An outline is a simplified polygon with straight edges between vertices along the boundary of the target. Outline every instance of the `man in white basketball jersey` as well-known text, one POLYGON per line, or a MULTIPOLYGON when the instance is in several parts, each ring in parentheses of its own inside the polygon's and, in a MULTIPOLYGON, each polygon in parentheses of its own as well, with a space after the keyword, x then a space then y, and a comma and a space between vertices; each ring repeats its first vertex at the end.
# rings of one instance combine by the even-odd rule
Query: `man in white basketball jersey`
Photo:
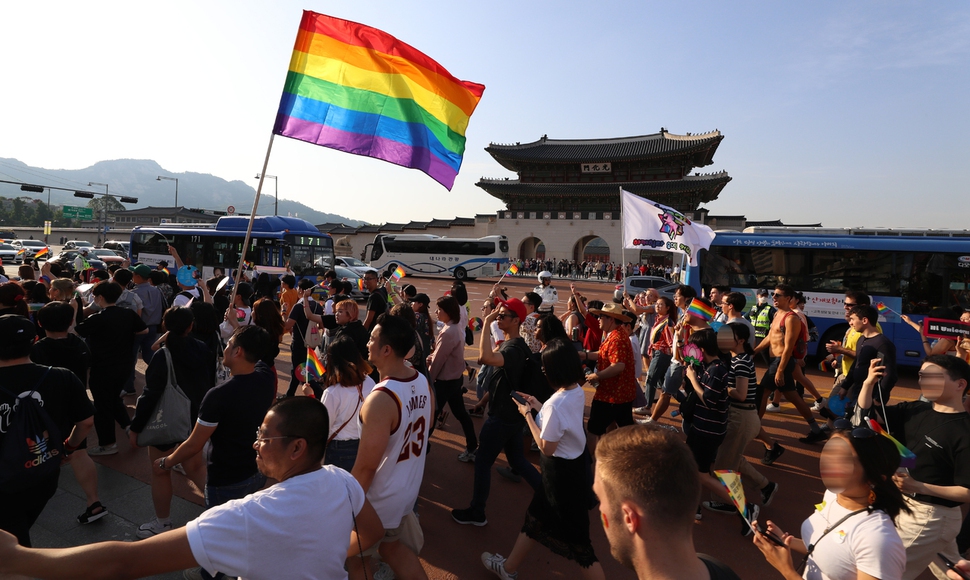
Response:
MULTIPOLYGON (((433 396, 425 377, 404 361, 414 344, 415 332, 403 318, 381 314, 367 344, 369 361, 379 370, 381 381, 374 388, 363 404, 360 416, 362 426, 358 454, 352 473, 365 491, 368 500, 378 514, 385 529, 385 536, 377 547, 381 557, 392 569, 396 578, 407 580, 427 578, 416 553, 399 541, 403 520, 412 513, 423 477, 429 433, 432 425, 433 396)), ((347 561, 351 578, 364 578, 363 566, 359 558, 347 561)))

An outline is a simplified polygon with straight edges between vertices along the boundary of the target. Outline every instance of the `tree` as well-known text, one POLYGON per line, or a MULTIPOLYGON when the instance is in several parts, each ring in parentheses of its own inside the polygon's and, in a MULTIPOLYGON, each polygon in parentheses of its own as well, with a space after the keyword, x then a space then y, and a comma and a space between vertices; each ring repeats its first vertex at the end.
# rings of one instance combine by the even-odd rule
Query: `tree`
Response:
POLYGON ((87 207, 92 208, 96 216, 100 215, 101 208, 106 205, 107 212, 116 211, 123 211, 126 209, 116 198, 108 196, 102 196, 89 200, 87 207))
POLYGON ((12 209, 10 213, 10 221, 15 225, 28 225, 34 214, 33 210, 29 205, 25 204, 24 199, 19 197, 12 200, 12 209))
POLYGON ((45 221, 49 220, 53 221, 52 217, 53 215, 49 206, 40 200, 37 204, 33 219, 31 221, 31 225, 42 227, 45 221))

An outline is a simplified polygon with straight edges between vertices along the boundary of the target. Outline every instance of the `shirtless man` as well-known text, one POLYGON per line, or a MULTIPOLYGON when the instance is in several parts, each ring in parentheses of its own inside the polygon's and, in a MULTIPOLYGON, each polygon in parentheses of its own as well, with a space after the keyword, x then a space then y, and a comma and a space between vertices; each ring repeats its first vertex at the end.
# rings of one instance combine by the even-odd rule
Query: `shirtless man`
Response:
POLYGON ((792 310, 795 299, 795 290, 787 284, 779 284, 772 295, 774 306, 778 311, 773 320, 767 337, 754 350, 758 352, 767 349, 770 355, 769 367, 759 386, 762 390, 762 398, 761 407, 764 408, 772 391, 777 389, 792 403, 808 423, 812 432, 798 440, 803 443, 815 443, 825 440, 827 436, 820 428, 808 406, 798 394, 793 374, 796 363, 794 354, 797 349, 805 349, 807 333, 799 318, 792 310))

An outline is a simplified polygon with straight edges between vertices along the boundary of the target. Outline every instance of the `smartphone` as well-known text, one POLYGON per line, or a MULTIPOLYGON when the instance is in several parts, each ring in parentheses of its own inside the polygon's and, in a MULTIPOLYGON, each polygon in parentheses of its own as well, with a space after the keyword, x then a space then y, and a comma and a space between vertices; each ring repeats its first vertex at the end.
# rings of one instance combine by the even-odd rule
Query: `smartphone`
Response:
POLYGON ((967 576, 967 574, 960 570, 956 569, 956 564, 950 560, 941 553, 937 553, 938 557, 942 560, 948 569, 952 571, 965 580, 970 580, 970 577, 967 576))
POLYGON ((785 542, 773 534, 765 531, 758 531, 761 535, 773 543, 781 547, 786 547, 785 542))
POLYGON ((515 391, 511 391, 511 397, 519 404, 523 405, 527 405, 528 404, 526 400, 522 397, 515 391))

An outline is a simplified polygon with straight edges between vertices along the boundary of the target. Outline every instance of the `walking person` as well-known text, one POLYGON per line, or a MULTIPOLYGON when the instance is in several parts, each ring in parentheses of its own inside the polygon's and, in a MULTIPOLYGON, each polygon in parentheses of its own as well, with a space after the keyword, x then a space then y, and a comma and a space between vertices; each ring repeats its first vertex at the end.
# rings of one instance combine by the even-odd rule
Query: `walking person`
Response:
POLYGON ((541 353, 545 375, 556 392, 543 404, 534 397, 519 392, 526 403, 516 403, 540 451, 542 487, 536 491, 526 513, 525 521, 507 560, 498 554, 482 553, 482 560, 485 567, 504 580, 516 579, 518 568, 535 545, 542 544, 557 554, 577 562, 582 567, 582 578, 605 579, 604 572, 596 557, 590 540, 588 502, 590 493, 586 452, 586 439, 583 427, 585 396, 579 383, 585 378, 576 349, 566 340, 559 338, 548 343, 541 353), (532 410, 539 413, 533 418, 532 410))
POLYGON ((635 358, 640 355, 634 353, 626 324, 632 321, 624 312, 618 303, 605 304, 601 309, 591 309, 590 312, 597 317, 605 338, 598 351, 593 352, 585 351, 581 352, 583 361, 596 361, 596 371, 586 378, 591 383, 598 384, 590 410, 590 415, 587 427, 591 440, 591 448, 595 450, 596 440, 614 423, 620 427, 634 424, 632 411, 638 385, 635 372, 635 358))
POLYGON ((663 381, 672 360, 673 330, 676 325, 677 311, 673 301, 665 297, 660 297, 655 304, 656 313, 653 326, 649 330, 646 336, 647 350, 647 356, 650 360, 648 368, 645 388, 648 405, 634 409, 634 413, 640 415, 648 415, 642 422, 652 422, 653 418, 649 416, 655 399, 655 391, 663 386, 663 381))
POLYGON ((464 462, 474 462, 478 443, 473 423, 465 407, 462 391, 463 375, 465 370, 464 347, 464 328, 459 327, 460 315, 460 306, 453 296, 443 296, 436 301, 437 308, 435 314, 444 326, 435 339, 435 350, 428 358, 427 364, 437 403, 436 415, 440 417, 446 403, 450 406, 451 412, 462 426, 465 438, 465 451, 458 455, 458 460, 464 462))

